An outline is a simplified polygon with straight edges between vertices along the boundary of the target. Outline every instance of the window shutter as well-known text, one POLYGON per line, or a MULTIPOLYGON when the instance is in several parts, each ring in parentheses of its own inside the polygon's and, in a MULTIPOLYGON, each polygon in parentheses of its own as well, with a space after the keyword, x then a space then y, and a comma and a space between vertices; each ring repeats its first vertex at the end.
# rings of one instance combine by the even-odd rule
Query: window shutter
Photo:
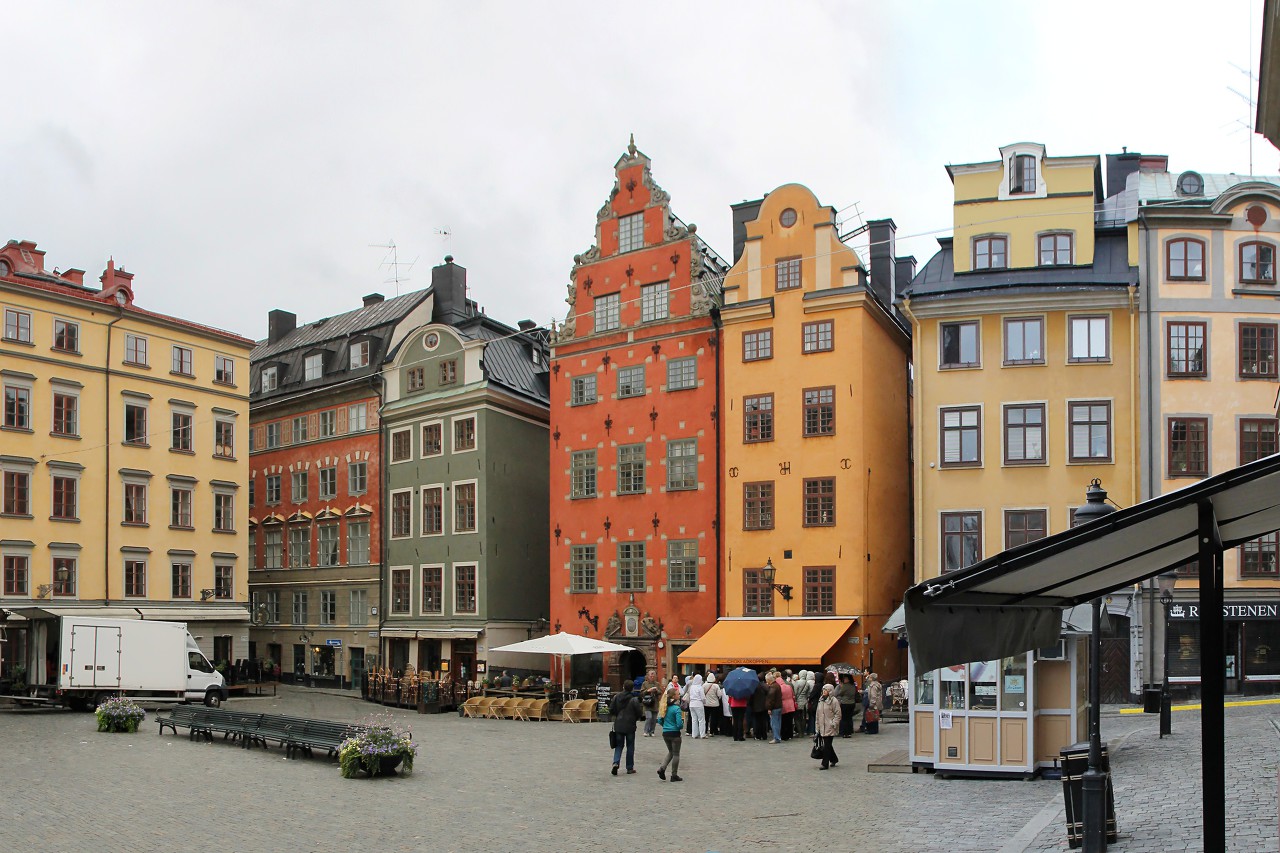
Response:
POLYGON ((336 430, 339 435, 347 433, 347 419, 348 411, 345 406, 341 406, 336 410, 337 414, 336 421, 336 430))

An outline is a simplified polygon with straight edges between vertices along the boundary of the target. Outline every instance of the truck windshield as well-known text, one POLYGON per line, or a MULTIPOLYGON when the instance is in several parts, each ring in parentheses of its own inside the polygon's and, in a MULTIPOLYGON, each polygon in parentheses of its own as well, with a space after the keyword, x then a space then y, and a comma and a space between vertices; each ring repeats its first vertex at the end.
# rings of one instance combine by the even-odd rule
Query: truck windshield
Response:
POLYGON ((201 653, 193 651, 189 652, 189 669, 206 673, 211 673, 215 670, 208 662, 201 653))

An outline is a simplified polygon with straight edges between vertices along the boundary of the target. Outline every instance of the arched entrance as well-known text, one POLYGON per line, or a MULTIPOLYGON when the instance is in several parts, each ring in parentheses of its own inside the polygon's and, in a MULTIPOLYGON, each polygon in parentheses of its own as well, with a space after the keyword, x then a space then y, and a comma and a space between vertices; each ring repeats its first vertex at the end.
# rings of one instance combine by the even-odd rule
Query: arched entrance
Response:
POLYGON ((632 681, 636 678, 645 676, 647 669, 647 660, 645 654, 636 648, 629 651, 620 653, 619 662, 619 671, 622 679, 632 681))

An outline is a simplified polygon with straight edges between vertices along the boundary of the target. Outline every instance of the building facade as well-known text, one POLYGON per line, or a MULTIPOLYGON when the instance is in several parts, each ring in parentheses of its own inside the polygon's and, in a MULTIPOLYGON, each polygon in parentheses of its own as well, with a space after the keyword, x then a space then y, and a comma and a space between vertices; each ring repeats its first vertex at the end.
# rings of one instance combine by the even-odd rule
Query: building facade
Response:
POLYGON ((588 681, 600 676, 613 685, 653 668, 670 675, 678 654, 714 624, 721 595, 717 523, 719 472, 718 424, 719 336, 714 320, 725 263, 671 211, 668 194, 652 180, 649 159, 632 144, 615 165, 615 188, 597 215, 595 244, 574 259, 565 324, 553 334, 550 398, 551 615, 554 626, 631 646, 634 652, 608 656, 611 672, 594 673, 575 662, 575 677, 588 681))
POLYGON ((530 666, 528 657, 490 655, 489 649, 544 633, 548 622, 547 566, 548 370, 547 331, 526 320, 516 329, 485 316, 467 296, 466 270, 448 258, 432 272, 433 313, 429 322, 414 328, 393 353, 386 368, 387 392, 380 419, 387 456, 387 560, 382 634, 387 664, 394 673, 412 665, 420 671, 468 681, 496 666, 530 666))
MULTIPOLYGON (((3 476, 0 609, 31 607, 121 618, 166 619, 185 622, 210 661, 233 661, 247 655, 247 558, 243 535, 249 524, 246 498, 249 353, 253 342, 230 333, 147 310, 136 303, 133 275, 109 262, 97 288, 85 285, 83 270, 47 271, 35 243, 11 241, 0 250, 0 304, 4 324, 0 344, 0 374, 4 395, 4 418, 0 430, 0 470, 3 476)), ((7 631, 6 667, 19 664, 31 648, 42 648, 55 661, 58 638, 45 623, 31 622, 31 631, 7 631)), ((50 682, 54 674, 33 663, 28 674, 32 685, 50 682)))
POLYGON ((268 339, 259 342, 252 355, 250 462, 248 497, 253 623, 251 657, 280 665, 286 679, 309 684, 357 684, 378 656, 383 542, 383 451, 378 416, 385 392, 381 364, 411 330, 431 319, 430 291, 422 290, 385 300, 379 293, 366 296, 362 308, 299 326, 294 313, 278 310, 270 312, 268 339))

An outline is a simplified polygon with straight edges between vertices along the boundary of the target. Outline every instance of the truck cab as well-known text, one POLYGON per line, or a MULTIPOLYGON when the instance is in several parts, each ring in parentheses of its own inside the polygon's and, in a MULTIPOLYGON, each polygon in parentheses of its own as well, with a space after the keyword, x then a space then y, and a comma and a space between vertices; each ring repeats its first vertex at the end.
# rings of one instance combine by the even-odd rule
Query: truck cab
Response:
POLYGON ((185 696, 188 702, 202 702, 211 706, 218 706, 226 696, 224 676, 211 665, 188 632, 187 637, 187 682, 185 696))

